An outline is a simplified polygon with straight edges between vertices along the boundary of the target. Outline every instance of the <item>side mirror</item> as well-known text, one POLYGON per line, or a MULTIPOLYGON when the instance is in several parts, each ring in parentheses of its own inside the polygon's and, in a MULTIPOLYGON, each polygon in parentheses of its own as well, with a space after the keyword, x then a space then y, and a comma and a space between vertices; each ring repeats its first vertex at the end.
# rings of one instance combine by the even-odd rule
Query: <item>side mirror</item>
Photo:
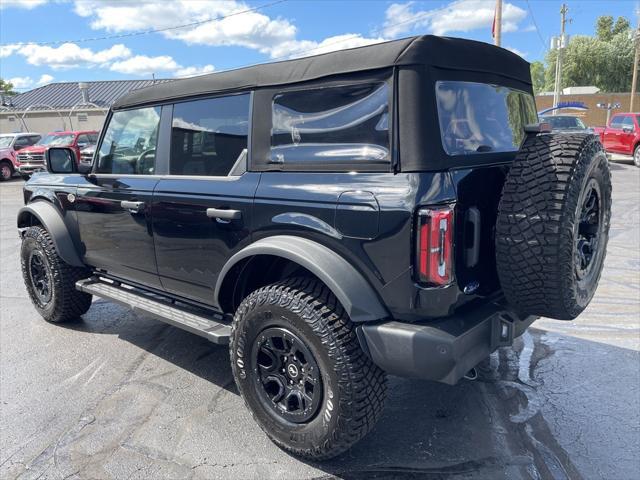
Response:
POLYGON ((26 147, 24 146, 26 145, 15 145, 14 143, 13 149, 16 151, 18 151, 26 147))
POLYGON ((623 127, 623 129, 622 129, 624 133, 632 133, 634 131, 632 127, 623 127))
POLYGON ((65 147, 51 147, 46 150, 45 157, 47 171, 51 173, 67 174, 77 172, 76 163, 75 152, 73 149, 65 147))

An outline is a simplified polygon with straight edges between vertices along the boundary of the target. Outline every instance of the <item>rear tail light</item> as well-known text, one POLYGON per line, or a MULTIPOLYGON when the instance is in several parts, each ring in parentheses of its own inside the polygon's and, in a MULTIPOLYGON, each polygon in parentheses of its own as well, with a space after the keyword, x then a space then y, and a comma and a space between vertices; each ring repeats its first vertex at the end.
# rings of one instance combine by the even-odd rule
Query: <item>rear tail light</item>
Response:
POLYGON ((416 261, 417 280, 422 283, 438 286, 449 285, 452 281, 454 211, 450 206, 441 208, 420 209, 418 213, 416 261))

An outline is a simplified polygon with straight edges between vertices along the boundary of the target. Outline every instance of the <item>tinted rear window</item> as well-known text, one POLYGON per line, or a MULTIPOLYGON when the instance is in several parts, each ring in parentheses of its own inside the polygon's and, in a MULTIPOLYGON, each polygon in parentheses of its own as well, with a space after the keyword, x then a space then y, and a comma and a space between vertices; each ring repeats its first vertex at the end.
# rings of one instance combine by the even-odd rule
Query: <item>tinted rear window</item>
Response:
POLYGON ((518 150, 524 135, 524 125, 537 122, 537 115, 533 96, 525 92, 497 85, 470 82, 440 81, 435 84, 440 128, 443 147, 448 155, 465 155, 492 152, 508 152, 518 150))

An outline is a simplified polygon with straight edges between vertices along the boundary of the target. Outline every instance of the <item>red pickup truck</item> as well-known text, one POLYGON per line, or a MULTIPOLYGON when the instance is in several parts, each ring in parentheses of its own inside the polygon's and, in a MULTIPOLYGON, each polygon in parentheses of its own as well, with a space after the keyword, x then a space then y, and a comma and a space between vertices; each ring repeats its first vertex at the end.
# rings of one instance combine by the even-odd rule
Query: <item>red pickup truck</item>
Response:
POLYGON ((616 113, 610 120, 609 125, 605 127, 593 127, 594 132, 598 134, 604 147, 607 152, 625 155, 632 156, 635 165, 640 168, 640 113, 616 113))
POLYGON ((45 169, 45 163, 44 159, 45 151, 50 147, 70 147, 76 151, 76 158, 80 160, 80 150, 89 146, 97 143, 98 135, 98 131, 72 131, 54 132, 50 133, 43 138, 36 144, 30 147, 25 148, 18 153, 17 158, 19 164, 18 171, 23 178, 28 179, 34 172, 45 169))

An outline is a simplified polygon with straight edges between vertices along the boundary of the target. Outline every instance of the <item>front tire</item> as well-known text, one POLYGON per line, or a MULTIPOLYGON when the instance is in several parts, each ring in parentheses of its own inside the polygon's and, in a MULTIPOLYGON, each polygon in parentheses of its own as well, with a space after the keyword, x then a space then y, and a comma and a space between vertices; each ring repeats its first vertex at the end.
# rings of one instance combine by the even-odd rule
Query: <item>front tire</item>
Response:
POLYGON ((634 164, 635 166, 640 168, 640 145, 637 145, 634 150, 633 159, 634 164))
POLYGON ((360 348, 355 330, 343 308, 324 284, 312 278, 297 278, 283 281, 257 290, 244 299, 236 312, 231 335, 230 350, 233 375, 244 401, 259 425, 274 443, 285 450, 302 457, 315 460, 331 458, 345 451, 362 438, 375 425, 382 411, 386 392, 386 376, 360 348))
POLYGON ((0 180, 2 181, 6 181, 11 179, 13 175, 14 171, 13 166, 10 161, 4 160, 0 162, 0 180))
POLYGON ((39 226, 34 226, 26 229, 23 236, 21 251, 21 262, 23 278, 29 295, 35 308, 45 320, 54 323, 60 323, 76 319, 91 307, 92 295, 76 290, 75 283, 79 280, 89 277, 91 272, 87 269, 71 266, 63 261, 58 255, 50 234, 43 228, 39 226))

